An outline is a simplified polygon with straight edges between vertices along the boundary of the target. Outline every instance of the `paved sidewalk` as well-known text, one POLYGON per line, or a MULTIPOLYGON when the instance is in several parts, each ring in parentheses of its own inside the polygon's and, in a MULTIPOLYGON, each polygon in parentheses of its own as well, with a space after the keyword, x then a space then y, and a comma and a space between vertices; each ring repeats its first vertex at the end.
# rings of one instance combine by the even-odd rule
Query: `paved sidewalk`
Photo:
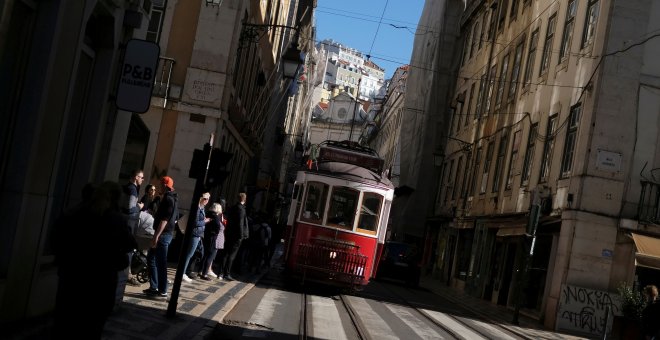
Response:
MULTIPOLYGON (((260 276, 253 275, 248 277, 235 277, 240 280, 229 281, 214 279, 212 281, 194 280, 190 283, 182 282, 177 305, 177 315, 172 318, 166 316, 169 298, 148 297, 141 292, 148 287, 148 282, 139 287, 127 285, 123 302, 117 311, 109 318, 105 328, 103 339, 204 339, 212 333, 214 328, 247 292, 252 288, 260 276)), ((173 281, 175 272, 175 268, 171 266, 168 270, 168 277, 173 281)))
POLYGON ((421 277, 420 286, 443 298, 462 306, 492 323, 496 323, 517 335, 527 339, 562 339, 573 340, 586 338, 563 334, 545 330, 540 322, 523 314, 518 315, 519 325, 513 325, 511 322, 513 318, 513 311, 503 306, 493 304, 481 299, 466 294, 456 289, 451 288, 441 281, 433 279, 429 277, 421 277))

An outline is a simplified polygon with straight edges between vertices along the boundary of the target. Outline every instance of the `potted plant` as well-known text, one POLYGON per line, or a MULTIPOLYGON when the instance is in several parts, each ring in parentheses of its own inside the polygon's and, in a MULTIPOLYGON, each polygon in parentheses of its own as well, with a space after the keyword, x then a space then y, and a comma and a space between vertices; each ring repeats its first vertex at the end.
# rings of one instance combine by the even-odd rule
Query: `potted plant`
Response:
POLYGON ((620 299, 621 315, 614 317, 612 328, 612 333, 615 338, 622 339, 639 339, 641 334, 641 322, 642 312, 645 306, 645 300, 642 293, 634 289, 634 287, 624 282, 616 289, 620 299))

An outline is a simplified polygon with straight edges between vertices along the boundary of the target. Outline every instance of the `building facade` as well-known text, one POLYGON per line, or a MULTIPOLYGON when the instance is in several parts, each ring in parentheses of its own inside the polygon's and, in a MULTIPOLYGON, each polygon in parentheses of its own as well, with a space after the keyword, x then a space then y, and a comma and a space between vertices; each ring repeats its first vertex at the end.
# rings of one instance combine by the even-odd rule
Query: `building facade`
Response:
MULTIPOLYGON (((566 319, 565 292, 573 286, 611 294, 624 282, 640 285, 657 283, 659 265, 643 261, 648 255, 634 241, 641 235, 654 242, 660 236, 654 215, 648 208, 657 209, 658 199, 652 194, 659 186, 652 173, 658 160, 657 121, 660 116, 657 87, 660 65, 653 56, 660 48, 657 35, 660 4, 644 1, 593 0, 588 1, 566 0, 551 2, 525 0, 521 1, 468 1, 460 21, 463 50, 451 108, 452 120, 440 130, 447 137, 433 210, 428 220, 427 238, 432 239, 430 269, 437 278, 472 295, 534 315, 550 328, 590 335, 602 334, 602 324, 574 323, 566 319)), ((603 311, 596 310, 597 318, 604 317, 603 311)))

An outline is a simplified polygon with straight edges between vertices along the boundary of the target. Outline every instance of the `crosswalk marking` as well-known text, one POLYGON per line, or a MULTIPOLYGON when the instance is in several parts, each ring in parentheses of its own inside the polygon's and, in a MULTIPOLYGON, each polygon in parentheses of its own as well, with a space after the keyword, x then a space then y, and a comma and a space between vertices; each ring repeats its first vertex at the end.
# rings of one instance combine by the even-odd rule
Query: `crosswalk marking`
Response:
POLYGON ((423 312, 436 321, 440 323, 448 328, 465 339, 470 340, 478 340, 487 339, 482 336, 468 328, 464 326, 458 322, 444 314, 440 312, 429 310, 424 309, 423 312))
POLYGON ((313 314, 312 327, 312 337, 316 339, 334 339, 341 340, 348 339, 343 327, 338 327, 342 324, 339 312, 334 301, 330 298, 324 298, 317 296, 311 296, 312 316, 313 314))
POLYGON ((367 330, 372 338, 377 339, 398 339, 398 338, 389 326, 378 314, 374 312, 371 306, 367 303, 365 299, 356 297, 349 297, 350 303, 365 325, 369 325, 367 330))
POLYGON ((445 339, 436 331, 430 327, 417 316, 413 315, 408 309, 398 305, 384 304, 388 309, 406 323, 420 338, 425 339, 445 339))
POLYGON ((487 323, 479 320, 473 319, 470 321, 475 324, 488 331, 489 335, 496 339, 504 339, 502 340, 517 339, 507 334, 487 323))
MULTIPOLYGON (((249 321, 250 324, 259 325, 267 327, 269 326, 278 306, 283 305, 287 298, 284 292, 274 289, 268 289, 262 298, 254 313, 252 315, 249 321)), ((264 330, 254 329, 247 329, 243 331, 243 337, 251 337, 264 338, 270 333, 264 330)))

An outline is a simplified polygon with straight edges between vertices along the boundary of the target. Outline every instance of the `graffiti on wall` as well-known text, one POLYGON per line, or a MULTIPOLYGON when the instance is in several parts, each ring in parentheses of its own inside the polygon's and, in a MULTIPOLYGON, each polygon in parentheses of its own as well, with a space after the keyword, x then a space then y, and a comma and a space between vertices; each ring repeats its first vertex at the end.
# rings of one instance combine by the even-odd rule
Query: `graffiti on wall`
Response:
POLYGON ((594 335, 602 335, 605 330, 610 334, 613 315, 620 315, 620 304, 618 295, 609 292, 568 285, 562 285, 562 290, 559 305, 557 319, 557 330, 594 335), (609 318, 607 315, 609 311, 609 318))

